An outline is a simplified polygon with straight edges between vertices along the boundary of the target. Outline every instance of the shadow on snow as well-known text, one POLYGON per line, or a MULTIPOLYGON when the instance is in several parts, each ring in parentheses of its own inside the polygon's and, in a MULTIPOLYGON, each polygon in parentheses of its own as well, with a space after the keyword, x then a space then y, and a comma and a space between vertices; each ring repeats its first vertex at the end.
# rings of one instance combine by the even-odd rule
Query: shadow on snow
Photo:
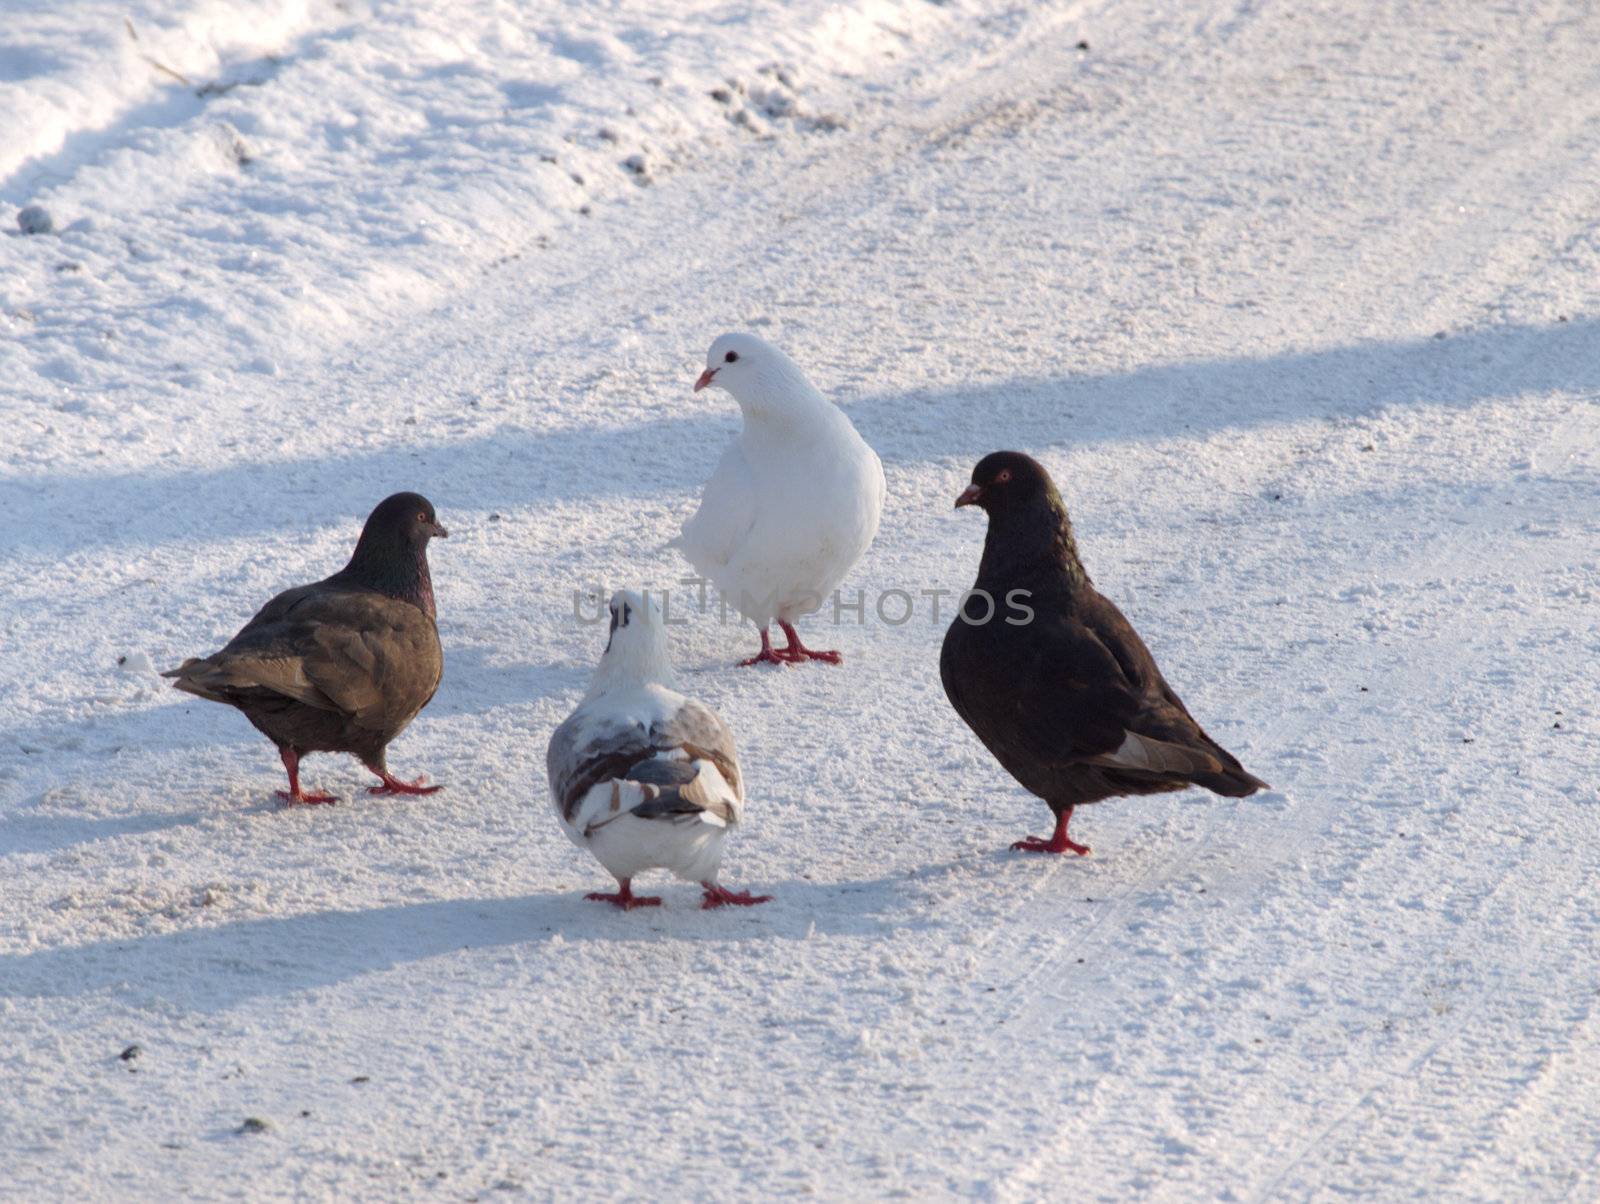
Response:
POLYGON ((893 924, 881 913, 897 899, 896 878, 877 882, 819 885, 797 879, 769 885, 777 900, 760 908, 701 912, 697 895, 681 887, 672 890, 662 908, 625 914, 583 898, 579 890, 508 898, 445 900, 242 921, 213 927, 0 956, 0 998, 73 995, 100 990, 149 994, 204 1012, 223 1011, 253 998, 331 986, 427 959, 475 949, 539 944, 555 933, 565 945, 590 941, 657 944, 664 938, 699 942, 800 941, 816 932, 879 936, 908 925, 903 915, 893 924))
MULTIPOLYGON (((1364 343, 1276 355, 1159 364, 1113 375, 1025 379, 953 393, 910 393, 862 397, 848 406, 852 418, 887 463, 969 461, 999 446, 1083 445, 1159 438, 1171 433, 1246 430, 1299 419, 1360 414, 1404 404, 1471 406, 1487 399, 1547 391, 1600 392, 1600 320, 1586 318, 1565 323, 1492 327, 1433 338, 1364 343)), ((399 487, 420 489, 448 510, 496 509, 631 496, 652 501, 697 490, 715 459, 705 442, 730 425, 727 416, 671 415, 622 427, 538 432, 512 427, 455 442, 333 453, 316 459, 250 463, 169 473, 37 474, 0 482, 0 504, 13 519, 0 533, 0 553, 28 550, 62 553, 59 530, 70 522, 73 548, 148 542, 154 529, 196 538, 229 538, 327 519, 331 511, 347 513, 353 530, 377 499, 399 487), (19 521, 45 510, 51 523, 19 521), (624 472, 599 470, 606 465, 626 465, 624 472)))

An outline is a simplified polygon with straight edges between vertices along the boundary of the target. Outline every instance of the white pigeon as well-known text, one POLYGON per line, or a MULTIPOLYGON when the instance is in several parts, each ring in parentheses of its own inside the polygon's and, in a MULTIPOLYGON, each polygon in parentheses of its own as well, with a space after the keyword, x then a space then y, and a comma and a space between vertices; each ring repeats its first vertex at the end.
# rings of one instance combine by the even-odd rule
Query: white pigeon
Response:
POLYGON ((783 352, 751 334, 725 334, 713 342, 695 392, 715 383, 731 393, 742 411, 744 428, 723 454, 706 485, 699 507, 674 541, 701 576, 712 582, 725 600, 761 629, 761 653, 740 663, 802 663, 809 658, 840 664, 839 652, 806 649, 792 625, 797 618, 820 608, 871 544, 880 522, 886 489, 881 462, 840 409, 822 396, 783 352), (787 648, 773 650, 767 630, 775 620, 789 641, 787 648))
POLYGON ((610 598, 610 636, 585 698, 552 736, 546 759, 552 803, 568 837, 595 856, 619 883, 618 893, 591 893, 586 898, 611 903, 624 910, 661 904, 660 898, 633 896, 630 881, 644 870, 660 868, 704 887, 703 907, 758 904, 771 898, 727 890, 716 883, 724 838, 741 820, 745 792, 731 733, 714 710, 669 688, 673 678, 662 613, 657 603, 631 591, 619 591, 610 598))

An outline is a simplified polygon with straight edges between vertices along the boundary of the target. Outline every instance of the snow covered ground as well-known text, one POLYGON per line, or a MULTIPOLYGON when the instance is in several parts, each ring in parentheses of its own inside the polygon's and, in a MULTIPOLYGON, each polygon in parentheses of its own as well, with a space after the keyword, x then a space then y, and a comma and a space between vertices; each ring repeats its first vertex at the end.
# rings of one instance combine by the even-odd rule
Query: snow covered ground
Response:
POLYGON ((6 635, 0 714, 0 1193, 23 1199, 620 1197, 1333 1198, 1596 1198, 1600 1191, 1600 812, 1595 791, 1600 518, 1600 18, 1586 6, 1157 0, 607 4, 29 1, 8 8, 0 54, 0 218, 42 204, 59 233, 0 238, 0 616, 6 635), (615 913, 580 898, 605 880, 560 834, 544 798, 544 742, 581 691, 604 636, 571 617, 574 589, 675 583, 684 567, 665 547, 737 419, 724 393, 689 391, 713 335, 748 327, 786 347, 882 454, 890 485, 885 524, 850 589, 918 595, 912 621, 802 625, 847 655, 843 669, 731 670, 754 633, 695 614, 677 642, 687 681, 738 733, 752 801, 725 878, 778 899, 740 914, 700 913, 697 889, 666 883, 660 912, 615 913), (1125 608, 1201 721, 1277 791, 1234 802, 1197 793, 1109 803, 1074 820, 1093 856, 1050 861, 1005 850, 1049 815, 996 767, 942 699, 936 624, 918 592, 971 582, 983 524, 950 505, 977 456, 1002 445, 1034 451, 1057 474, 1097 584, 1125 608), (174 693, 153 671, 220 645, 271 592, 337 568, 370 505, 400 487, 427 492, 453 534, 433 555, 447 668, 438 698, 390 750, 393 768, 449 784, 431 799, 369 799, 353 762, 313 757, 306 781, 346 797, 341 807, 279 811, 277 756, 235 713, 174 693))

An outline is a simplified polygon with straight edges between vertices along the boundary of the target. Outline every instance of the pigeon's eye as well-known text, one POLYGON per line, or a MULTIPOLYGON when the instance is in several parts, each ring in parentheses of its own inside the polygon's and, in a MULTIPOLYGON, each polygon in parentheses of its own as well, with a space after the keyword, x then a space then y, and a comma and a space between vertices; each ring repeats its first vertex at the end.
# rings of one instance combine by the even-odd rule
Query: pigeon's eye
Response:
POLYGON ((1009 482, 1012 477, 1010 469, 1003 469, 997 475, 995 479, 997 484, 1004 484, 1009 482))
POLYGON ((725 355, 725 363, 734 363, 738 361, 739 357, 737 352, 729 350, 725 355))
POLYGON ((419 512, 417 516, 417 521, 421 523, 426 523, 428 520, 427 514, 419 512))

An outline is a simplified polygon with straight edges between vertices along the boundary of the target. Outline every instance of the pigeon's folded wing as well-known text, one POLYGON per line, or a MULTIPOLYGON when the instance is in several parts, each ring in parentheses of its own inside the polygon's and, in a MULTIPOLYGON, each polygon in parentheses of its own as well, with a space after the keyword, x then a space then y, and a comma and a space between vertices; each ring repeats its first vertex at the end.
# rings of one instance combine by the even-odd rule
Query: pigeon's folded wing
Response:
POLYGON ((695 699, 685 699, 681 705, 657 721, 652 730, 652 735, 658 747, 680 748, 692 761, 708 761, 715 767, 731 792, 736 803, 743 800, 743 785, 732 733, 717 713, 695 699))
POLYGON ((1014 667, 1009 689, 1015 698, 1017 734, 1040 762, 1063 764, 1079 763, 1114 752, 1121 746, 1142 709, 1140 696, 1108 649, 1080 624, 1043 615, 1026 630, 1033 654, 1014 667))
POLYGON ((212 700, 222 702, 238 701, 260 691, 276 693, 319 709, 335 711, 340 708, 306 676, 303 661, 297 656, 271 656, 237 655, 222 652, 206 658, 190 658, 176 669, 165 672, 163 676, 176 679, 174 684, 181 690, 212 700))
POLYGON ((635 715, 606 713, 600 707, 585 705, 573 713, 553 733, 547 752, 547 773, 553 800, 563 819, 572 823, 577 806, 592 787, 600 782, 623 778, 640 761, 655 756, 656 750, 650 738, 649 726, 635 715))
POLYGON ((1221 762, 1206 750, 1190 745, 1180 745, 1146 736, 1130 730, 1116 749, 1084 759, 1087 764, 1164 776, 1190 777, 1218 773, 1224 768, 1221 762))
POLYGON ((990 708, 1002 706, 1013 739, 1041 764, 1084 764, 1162 776, 1214 773, 1223 768, 1188 715, 1130 681, 1124 662, 1087 626, 1073 618, 1042 613, 1034 623, 1007 636, 1008 640, 1026 639, 1026 655, 1014 658, 985 657, 986 664, 972 668, 988 678, 983 687, 990 708))
POLYGON ((1131 686, 1141 694, 1141 708, 1128 725, 1130 745, 1107 755, 1118 759, 1102 762, 1113 766, 1206 779, 1221 774, 1224 781, 1202 781, 1207 787, 1225 794, 1242 785, 1268 788, 1266 783, 1244 771, 1238 760, 1205 732, 1161 673, 1147 647, 1115 604, 1097 593, 1086 600, 1082 615, 1094 634, 1116 658, 1131 686))
POLYGON ((341 712, 361 726, 380 730, 396 718, 388 713, 397 705, 411 709, 416 700, 411 678, 432 673, 437 684, 435 654, 431 646, 431 622, 418 607, 373 593, 304 587, 274 598, 225 648, 214 656, 190 663, 172 673, 183 687, 219 696, 250 689, 266 689, 316 708, 341 712))
POLYGON ((608 781, 634 783, 654 789, 642 791, 643 809, 632 810, 643 818, 667 818, 672 812, 706 811, 722 822, 736 822, 743 791, 731 734, 715 713, 691 699, 647 721, 632 713, 607 714, 602 705, 582 706, 554 732, 547 753, 547 768, 553 800, 564 820, 574 823, 581 803, 595 785, 608 781))
POLYGON ((752 474, 739 443, 735 441, 726 449, 706 485, 699 508, 684 524, 679 537, 673 542, 684 550, 691 562, 702 571, 728 564, 753 528, 756 519, 758 498, 752 474))
POLYGON ((303 586, 283 592, 270 600, 222 650, 206 658, 189 658, 181 666, 162 675, 176 679, 177 688, 223 703, 242 693, 265 689, 321 709, 338 710, 337 704, 317 687, 304 673, 303 654, 309 644, 304 626, 292 615, 317 596, 318 586, 303 586))

